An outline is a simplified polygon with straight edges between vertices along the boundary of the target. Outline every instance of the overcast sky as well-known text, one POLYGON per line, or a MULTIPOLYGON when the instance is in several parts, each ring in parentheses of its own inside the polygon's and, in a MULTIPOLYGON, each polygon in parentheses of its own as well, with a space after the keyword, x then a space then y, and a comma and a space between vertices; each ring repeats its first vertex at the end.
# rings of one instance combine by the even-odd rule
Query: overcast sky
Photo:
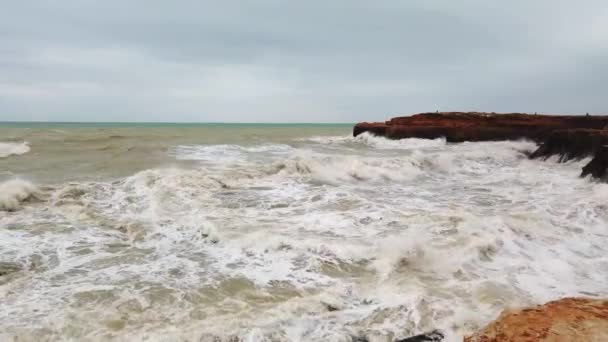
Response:
POLYGON ((384 0, 316 0, 298 1, 276 0, 243 1, 77 0, 4 0, 0 10, 0 121, 111 121, 346 122, 383 120, 393 116, 423 111, 450 110, 516 111, 566 113, 608 113, 608 2, 604 0, 500 0, 384 0))

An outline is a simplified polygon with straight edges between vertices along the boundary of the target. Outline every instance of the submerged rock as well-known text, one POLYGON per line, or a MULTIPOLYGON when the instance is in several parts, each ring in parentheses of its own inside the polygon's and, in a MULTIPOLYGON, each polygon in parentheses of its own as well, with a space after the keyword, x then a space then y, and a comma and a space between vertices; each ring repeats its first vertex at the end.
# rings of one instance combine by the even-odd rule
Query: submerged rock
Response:
POLYGON ((402 342, 442 342, 445 336, 440 330, 435 330, 430 332, 402 339, 394 339, 392 333, 387 335, 380 335, 372 336, 368 335, 358 336, 351 336, 351 342, 372 342, 379 341, 402 342))
POLYGON ((437 330, 434 331, 410 337, 404 339, 400 339, 395 342, 438 342, 443 341, 444 337, 443 333, 437 330))
POLYGON ((599 341, 608 341, 608 300, 598 300, 578 298, 566 298, 535 307, 521 310, 504 312, 498 319, 479 332, 464 339, 465 342, 496 342, 577 341, 584 342, 599 341))

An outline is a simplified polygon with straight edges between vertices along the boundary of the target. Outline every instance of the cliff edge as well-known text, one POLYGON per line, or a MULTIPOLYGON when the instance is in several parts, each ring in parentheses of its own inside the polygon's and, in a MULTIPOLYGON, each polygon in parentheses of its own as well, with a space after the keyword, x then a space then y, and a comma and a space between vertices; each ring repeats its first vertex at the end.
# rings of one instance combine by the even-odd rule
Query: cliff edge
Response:
POLYGON ((558 154, 561 162, 588 157, 594 158, 582 170, 581 176, 591 176, 600 179, 606 179, 608 175, 608 116, 527 114, 519 113, 502 114, 479 112, 438 112, 436 113, 423 113, 402 117, 397 117, 385 122, 363 122, 355 125, 353 131, 355 137, 366 132, 391 139, 419 138, 428 139, 446 138, 446 142, 519 140, 526 139, 539 143, 539 148, 531 154, 531 158, 546 158, 558 154))

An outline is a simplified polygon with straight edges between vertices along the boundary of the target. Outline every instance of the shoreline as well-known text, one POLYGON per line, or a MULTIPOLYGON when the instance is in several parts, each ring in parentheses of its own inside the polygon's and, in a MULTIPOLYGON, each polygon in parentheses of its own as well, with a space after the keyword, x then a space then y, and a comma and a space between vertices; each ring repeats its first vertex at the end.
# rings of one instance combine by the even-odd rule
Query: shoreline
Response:
POLYGON ((529 139, 537 143, 538 147, 529 158, 545 160, 556 154, 561 162, 592 157, 591 161, 581 169, 581 177, 590 176, 605 181, 608 171, 608 116, 589 116, 532 114, 514 113, 503 114, 480 112, 437 112, 435 113, 423 113, 393 118, 385 122, 362 122, 355 125, 352 132, 355 137, 365 132, 395 140, 410 138, 432 139, 443 138, 449 143, 529 139))

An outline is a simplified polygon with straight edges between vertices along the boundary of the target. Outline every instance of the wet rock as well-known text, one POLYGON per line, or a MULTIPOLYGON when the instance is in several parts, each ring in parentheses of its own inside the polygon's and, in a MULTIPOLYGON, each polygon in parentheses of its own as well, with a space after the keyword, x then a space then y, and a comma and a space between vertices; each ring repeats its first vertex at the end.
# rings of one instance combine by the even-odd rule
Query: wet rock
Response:
POLYGON ((476 334, 465 338, 464 342, 496 342, 569 341, 608 341, 608 300, 598 300, 579 298, 566 298, 535 307, 521 310, 504 312, 498 319, 476 334))
POLYGON ((337 306, 327 303, 323 303, 323 304, 328 312, 334 312, 340 310, 337 306))
POLYGON ((394 342, 438 342, 443 341, 444 337, 445 337, 443 333, 437 330, 434 330, 434 331, 427 333, 414 336, 402 339, 397 340, 394 342))
POLYGON ((531 154, 531 158, 539 158, 546 159, 552 156, 559 156, 559 162, 565 162, 571 160, 579 160, 586 157, 592 156, 593 158, 588 164, 583 167, 581 174, 582 178, 590 174, 593 178, 606 179, 608 167, 608 130, 586 129, 571 129, 569 130, 557 130, 551 133, 541 144, 538 149, 531 154))
POLYGON ((599 151, 608 143, 608 130, 588 129, 567 129, 565 130, 555 130, 541 143, 538 149, 531 154, 531 158, 541 158, 545 159, 555 155, 559 156, 561 162, 576 160, 595 155, 599 151))
POLYGON ((583 177, 590 175, 595 178, 606 180, 608 180, 608 146, 604 146, 604 147, 596 152, 594 157, 588 164, 583 167, 581 175, 583 177))
POLYGON ((608 116, 588 116, 533 115, 520 113, 504 114, 473 112, 440 112, 436 113, 423 113, 405 117, 398 117, 383 123, 358 123, 353 130, 354 137, 366 132, 392 139, 417 138, 429 139, 444 138, 449 142, 478 141, 492 141, 528 139, 541 143, 537 150, 528 155, 532 158, 546 159, 555 155, 559 156, 561 162, 593 156, 593 160, 583 168, 581 176, 590 175, 595 178, 607 179, 608 170, 608 116))

